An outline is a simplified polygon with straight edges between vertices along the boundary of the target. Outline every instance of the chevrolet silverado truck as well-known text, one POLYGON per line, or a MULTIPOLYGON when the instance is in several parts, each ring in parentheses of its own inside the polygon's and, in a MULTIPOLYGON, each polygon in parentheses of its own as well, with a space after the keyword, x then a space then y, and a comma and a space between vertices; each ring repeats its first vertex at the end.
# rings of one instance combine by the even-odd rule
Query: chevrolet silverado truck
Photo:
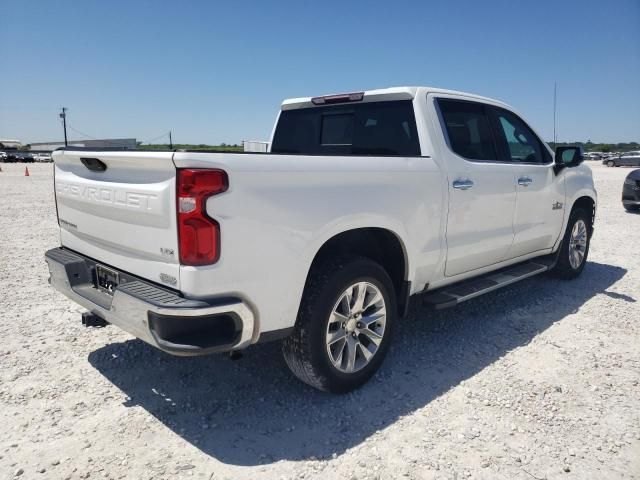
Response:
POLYGON ((401 87, 283 101, 272 135, 270 152, 123 151, 64 148, 53 153, 56 201, 61 247, 46 251, 51 285, 86 309, 82 323, 95 326, 113 324, 169 354, 186 356, 239 351, 259 342, 281 339, 284 358, 294 374, 309 385, 330 392, 346 392, 364 384, 380 366, 413 294, 434 309, 446 308, 546 271, 568 280, 579 276, 586 264, 593 227, 597 198, 590 170, 577 147, 560 147, 553 153, 517 111, 502 102, 466 93, 423 87, 401 87))

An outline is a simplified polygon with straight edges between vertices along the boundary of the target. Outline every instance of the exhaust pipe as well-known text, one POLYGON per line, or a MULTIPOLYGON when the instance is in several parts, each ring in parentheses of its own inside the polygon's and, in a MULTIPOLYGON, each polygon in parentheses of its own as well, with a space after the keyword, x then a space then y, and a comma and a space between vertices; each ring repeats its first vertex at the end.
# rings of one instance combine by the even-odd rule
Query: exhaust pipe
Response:
POLYGON ((98 327, 100 328, 108 326, 108 322, 100 317, 90 312, 84 312, 81 319, 82 323, 85 327, 98 327))

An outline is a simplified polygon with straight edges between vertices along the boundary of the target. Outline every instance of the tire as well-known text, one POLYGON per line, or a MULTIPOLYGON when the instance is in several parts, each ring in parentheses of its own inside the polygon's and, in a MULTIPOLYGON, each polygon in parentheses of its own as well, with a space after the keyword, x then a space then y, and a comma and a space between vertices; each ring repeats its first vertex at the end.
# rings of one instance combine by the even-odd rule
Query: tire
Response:
MULTIPOLYGON (((368 381, 381 365, 390 345, 397 316, 396 299, 392 282, 386 271, 377 263, 362 257, 342 257, 313 268, 306 285, 293 333, 283 343, 283 353, 285 361, 296 377, 314 388, 333 393, 346 393, 359 387, 368 381), (371 306, 362 311, 362 316, 347 317, 345 313, 352 311, 345 294, 350 287, 353 294, 353 303, 357 303, 359 289, 365 289, 363 299, 365 306, 371 301, 371 306), (375 351, 367 361, 364 349, 375 351), (385 315, 375 316, 380 313, 383 307, 385 315), (370 327, 362 327, 371 320, 370 327), (352 351, 358 351, 352 356, 348 355, 352 351), (333 364, 337 359, 341 365, 333 364), (376 344, 369 338, 375 338, 376 344)), ((353 311, 358 312, 357 304, 353 311)))
POLYGON ((615 162, 610 160, 610 161, 607 162, 607 166, 609 167, 613 167, 615 166, 615 162))
POLYGON ((590 242, 592 231, 591 218, 583 208, 575 208, 571 213, 563 239, 560 248, 558 260, 552 272, 556 277, 569 280, 578 277, 584 268, 588 257, 590 242), (584 226, 585 230, 585 245, 581 249, 583 254, 577 266, 575 261, 576 257, 572 240, 572 235, 576 229, 580 230, 580 221, 584 226))

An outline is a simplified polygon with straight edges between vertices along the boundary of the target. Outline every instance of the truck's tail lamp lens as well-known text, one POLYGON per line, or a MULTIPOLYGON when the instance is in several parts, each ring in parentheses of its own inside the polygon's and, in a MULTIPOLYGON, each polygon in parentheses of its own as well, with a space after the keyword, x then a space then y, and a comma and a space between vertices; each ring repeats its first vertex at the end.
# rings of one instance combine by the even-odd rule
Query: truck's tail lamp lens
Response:
POLYGON ((177 213, 180 263, 186 265, 197 266, 213 264, 220 258, 220 225, 206 214, 206 200, 210 197, 228 190, 228 177, 224 171, 211 169, 179 169, 177 180, 177 213))

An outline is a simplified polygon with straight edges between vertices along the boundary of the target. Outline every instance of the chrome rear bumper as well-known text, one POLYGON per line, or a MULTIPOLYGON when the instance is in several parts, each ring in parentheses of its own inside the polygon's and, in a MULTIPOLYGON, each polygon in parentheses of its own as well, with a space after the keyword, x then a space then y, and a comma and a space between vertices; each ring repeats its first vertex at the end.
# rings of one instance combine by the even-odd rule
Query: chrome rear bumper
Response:
POLYGON ((49 284, 72 300, 106 321, 117 326, 140 339, 170 354, 186 356, 201 355, 217 352, 243 349, 249 345, 254 335, 255 322, 253 313, 245 303, 238 299, 219 299, 211 303, 200 300, 186 299, 175 293, 121 272, 121 282, 111 295, 95 288, 95 261, 64 248, 56 248, 46 252, 45 257, 50 273, 49 284))

